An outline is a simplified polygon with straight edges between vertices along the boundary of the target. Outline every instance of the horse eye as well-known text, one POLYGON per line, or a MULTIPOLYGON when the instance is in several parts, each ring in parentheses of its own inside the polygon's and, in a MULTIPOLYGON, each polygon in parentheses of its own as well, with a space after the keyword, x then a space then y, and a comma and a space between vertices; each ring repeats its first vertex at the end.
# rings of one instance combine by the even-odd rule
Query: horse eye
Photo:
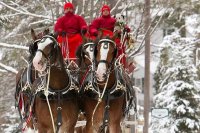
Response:
POLYGON ((108 49, 108 44, 104 44, 103 48, 106 49, 108 49))

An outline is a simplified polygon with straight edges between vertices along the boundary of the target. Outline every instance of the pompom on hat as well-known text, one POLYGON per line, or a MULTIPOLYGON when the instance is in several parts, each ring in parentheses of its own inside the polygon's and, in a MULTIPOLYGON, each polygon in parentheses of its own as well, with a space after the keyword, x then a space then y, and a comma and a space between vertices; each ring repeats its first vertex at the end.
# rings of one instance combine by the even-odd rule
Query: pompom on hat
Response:
POLYGON ((74 7, 72 3, 68 2, 69 3, 65 3, 64 7, 64 11, 67 7, 68 8, 74 9, 74 7))

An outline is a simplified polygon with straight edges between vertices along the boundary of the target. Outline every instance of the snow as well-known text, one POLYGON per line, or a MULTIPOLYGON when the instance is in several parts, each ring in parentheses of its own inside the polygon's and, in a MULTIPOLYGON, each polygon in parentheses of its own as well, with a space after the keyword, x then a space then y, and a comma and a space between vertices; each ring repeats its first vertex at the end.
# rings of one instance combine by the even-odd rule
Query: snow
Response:
MULTIPOLYGON (((200 81, 193 81, 194 83, 195 88, 200 88, 200 81)), ((199 96, 199 98, 200 98, 200 97, 199 96)))
POLYGON ((16 44, 12 44, 2 43, 0 41, 0 46, 11 48, 15 48, 20 49, 28 50, 28 47, 26 46, 21 46, 16 44))
MULTIPOLYGON (((134 59, 138 65, 142 66, 144 69, 145 65, 145 61, 144 63, 145 58, 144 54, 140 55, 139 55, 134 58, 134 59)), ((152 74, 155 73, 158 63, 158 61, 152 60, 151 59, 150 66, 150 71, 152 74)))
POLYGON ((186 29, 189 33, 189 34, 193 36, 198 36, 196 35, 200 34, 200 22, 199 24, 200 20, 200 15, 198 14, 194 14, 190 16, 187 16, 186 19, 186 29))
POLYGON ((150 13, 151 11, 151 16, 152 18, 157 16, 161 16, 167 13, 172 12, 173 12, 174 9, 172 8, 166 8, 162 7, 164 8, 155 8, 151 9, 150 13))
POLYGON ((8 5, 1 1, 0 0, 0 4, 16 12, 30 16, 41 18, 43 18, 51 20, 51 17, 49 16, 42 15, 31 13, 27 11, 19 10, 8 5))
MULTIPOLYGON (((164 67, 161 72, 164 73, 165 78, 163 80, 160 87, 160 93, 154 98, 157 103, 157 106, 166 107, 170 109, 175 109, 176 113, 186 113, 186 111, 195 114, 196 110, 190 107, 190 101, 182 98, 177 99, 184 104, 178 105, 176 103, 177 97, 174 96, 175 91, 184 91, 184 88, 191 90, 195 88, 195 90, 200 91, 200 81, 195 81, 195 76, 190 78, 193 82, 191 84, 177 79, 176 75, 178 74, 178 69, 183 69, 185 64, 189 66, 193 64, 193 60, 190 58, 193 53, 191 50, 195 41, 190 38, 181 38, 176 32, 171 36, 165 37, 163 43, 157 47, 163 48, 167 46, 170 48, 169 55, 169 61, 168 65, 175 66, 172 68, 168 68, 166 71, 164 67), (181 40, 185 43, 183 47, 176 44, 175 40, 181 40), (176 79, 176 82, 171 82, 176 79), (174 49, 174 53, 172 52, 174 49)), ((189 128, 193 129, 196 125, 199 129, 199 123, 191 119, 186 118, 182 118, 176 121, 169 116, 168 118, 163 118, 159 120, 157 119, 152 119, 153 122, 158 122, 159 123, 150 129, 158 129, 157 132, 162 133, 175 133, 175 131, 178 131, 177 124, 184 120, 185 120, 189 128)), ((41 11, 41 14, 34 14, 27 11, 29 10, 21 10, 21 8, 13 8, 10 6, 8 6, 12 4, 5 5, 6 2, 0 2, 0 10, 3 6, 7 7, 13 11, 13 14, 5 14, 8 15, 4 18, 4 16, 0 16, 2 18, 5 19, 10 16, 15 16, 21 14, 38 18, 42 18, 34 22, 32 20, 26 27, 39 25, 45 22, 45 24, 52 22, 50 12, 43 14, 41 11)), ((191 36, 196 37, 200 32, 200 14, 194 14, 186 17, 186 29, 191 36)), ((167 12, 173 13, 173 9, 165 7, 167 8, 158 8, 151 10, 152 17, 161 16, 167 12)), ((28 47, 24 46, 19 46, 22 44, 14 44, 0 43, 0 46, 9 48, 20 49, 28 50, 28 47)), ((13 132, 13 130, 18 126, 16 121, 9 124, 2 124, 3 127, 7 127, 4 132, 7 133, 13 132)), ((4 64, 0 63, 0 68, 3 66, 4 70, 0 69, 0 74, 2 73, 10 71, 16 74, 17 70, 11 67, 4 64)), ((17 114, 13 112, 14 107, 12 106, 8 113, 6 113, 1 117, 9 117, 11 120, 16 118, 19 119, 17 114)), ((150 69, 150 73, 155 73, 157 69, 159 62, 151 58, 150 69)), ((24 25, 26 21, 23 20, 15 30, 11 30, 14 32, 8 32, 7 37, 8 39, 10 35, 14 35, 19 32, 24 25)), ((135 57, 137 63, 144 68, 145 67, 144 60, 144 55, 140 55, 135 57)), ((139 21, 140 19, 132 17, 134 18, 128 23, 134 27, 137 26, 135 21, 139 21)), ((60 0, 49 0, 60 4, 62 10, 63 2, 60 0)), ((200 97, 197 93, 193 92, 193 99, 200 99, 200 97)), ((0 49, 0 61, 4 57, 3 53, 0 49)), ((195 69, 192 67, 189 68, 192 69, 188 72, 196 73, 195 69)), ((124 9, 128 6, 132 6, 131 4, 127 5, 120 6, 124 9)), ((115 9, 120 0, 118 0, 116 4, 112 10, 115 9)), ((184 70, 183 77, 187 77, 187 74, 184 70)), ((192 2, 197 2, 200 0, 192 0, 192 2)), ((137 35, 139 36, 144 37, 144 35, 137 35)), ((98 0, 95 0, 95 4, 96 4, 98 0)), ((132 12, 128 12, 128 14, 132 14, 132 12)), ((132 109, 131 113, 133 114, 134 112, 132 109)))
POLYGON ((9 66, 3 65, 5 64, 0 63, 0 67, 2 67, 7 70, 11 72, 15 73, 19 72, 17 70, 9 66))
POLYGON ((197 107, 198 101, 199 95, 200 89, 199 85, 199 81, 197 81, 197 69, 194 65, 194 54, 193 52, 195 48, 193 44, 196 44, 193 42, 197 42, 197 39, 191 38, 184 38, 179 36, 181 35, 174 33, 173 35, 165 37, 163 41, 160 46, 161 55, 165 55, 165 65, 162 57, 160 60, 159 66, 161 71, 160 80, 160 85, 156 94, 154 98, 155 107, 160 108, 169 108, 169 117, 162 119, 158 119, 152 118, 151 125, 151 130, 156 132, 165 133, 174 133, 180 130, 179 127, 180 124, 184 124, 184 125, 191 129, 189 130, 194 132, 198 129, 200 124, 197 120, 199 118, 198 113, 199 109, 197 107), (194 118, 188 116, 196 116, 194 118))
POLYGON ((186 113, 185 106, 183 105, 179 105, 181 106, 178 106, 176 110, 177 114, 180 112, 184 114, 186 113))
POLYGON ((3 51, 1 49, 0 51, 0 60, 2 60, 3 55, 3 51))
POLYGON ((3 72, 4 73, 8 71, 0 69, 0 72, 3 72))

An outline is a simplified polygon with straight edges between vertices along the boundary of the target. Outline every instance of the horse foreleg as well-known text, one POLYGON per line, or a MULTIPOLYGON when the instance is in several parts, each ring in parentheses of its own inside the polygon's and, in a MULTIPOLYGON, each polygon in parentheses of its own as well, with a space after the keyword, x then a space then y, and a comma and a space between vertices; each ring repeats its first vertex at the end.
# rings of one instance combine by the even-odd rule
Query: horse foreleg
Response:
POLYGON ((120 124, 113 124, 111 123, 109 127, 109 133, 122 133, 122 132, 120 124))
POLYGON ((97 132, 93 126, 92 127, 92 122, 91 121, 87 121, 85 129, 85 133, 97 133, 97 132))
MULTIPOLYGON (((47 132, 48 131, 42 128, 38 128, 38 133, 51 133, 51 132, 47 132)), ((54 133, 52 132, 52 133, 54 133)))
POLYGON ((123 109, 124 101, 124 97, 123 97, 116 99, 110 102, 110 116, 109 129, 109 133, 122 133, 121 127, 120 125, 121 121, 123 118, 123 109))

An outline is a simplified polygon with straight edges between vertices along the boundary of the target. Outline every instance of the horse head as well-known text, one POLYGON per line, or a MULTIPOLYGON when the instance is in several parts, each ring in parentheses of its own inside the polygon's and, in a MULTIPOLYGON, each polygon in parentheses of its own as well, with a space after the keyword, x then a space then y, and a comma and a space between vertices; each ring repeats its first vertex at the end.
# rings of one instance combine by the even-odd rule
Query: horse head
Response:
POLYGON ((107 77, 109 72, 110 72, 114 65, 117 54, 117 47, 115 41, 114 43, 115 36, 112 37, 114 38, 111 38, 107 36, 108 37, 102 37, 104 38, 100 39, 95 48, 94 55, 96 66, 97 67, 96 72, 97 81, 101 82, 105 81, 108 77, 107 77))
POLYGON ((45 29, 43 32, 39 32, 37 35, 34 29, 31 29, 31 34, 32 40, 29 45, 29 49, 30 55, 29 60, 33 61, 31 60, 33 59, 38 48, 38 47, 37 43, 41 40, 43 36, 49 34, 49 29, 45 29))
POLYGON ((81 46, 80 44, 80 46, 76 52, 76 55, 78 59, 77 61, 79 62, 77 62, 78 66, 82 66, 81 67, 87 66, 85 67, 91 66, 94 58, 94 54, 95 42, 94 44, 93 40, 88 39, 85 43, 85 40, 81 46))
POLYGON ((60 48, 57 43, 57 41, 54 35, 52 34, 47 34, 42 37, 37 44, 38 49, 37 49, 35 57, 33 59, 33 64, 36 70, 40 71, 41 72, 45 70, 46 70, 47 66, 50 65, 57 65, 63 67, 64 67, 64 63, 60 49, 60 48))

